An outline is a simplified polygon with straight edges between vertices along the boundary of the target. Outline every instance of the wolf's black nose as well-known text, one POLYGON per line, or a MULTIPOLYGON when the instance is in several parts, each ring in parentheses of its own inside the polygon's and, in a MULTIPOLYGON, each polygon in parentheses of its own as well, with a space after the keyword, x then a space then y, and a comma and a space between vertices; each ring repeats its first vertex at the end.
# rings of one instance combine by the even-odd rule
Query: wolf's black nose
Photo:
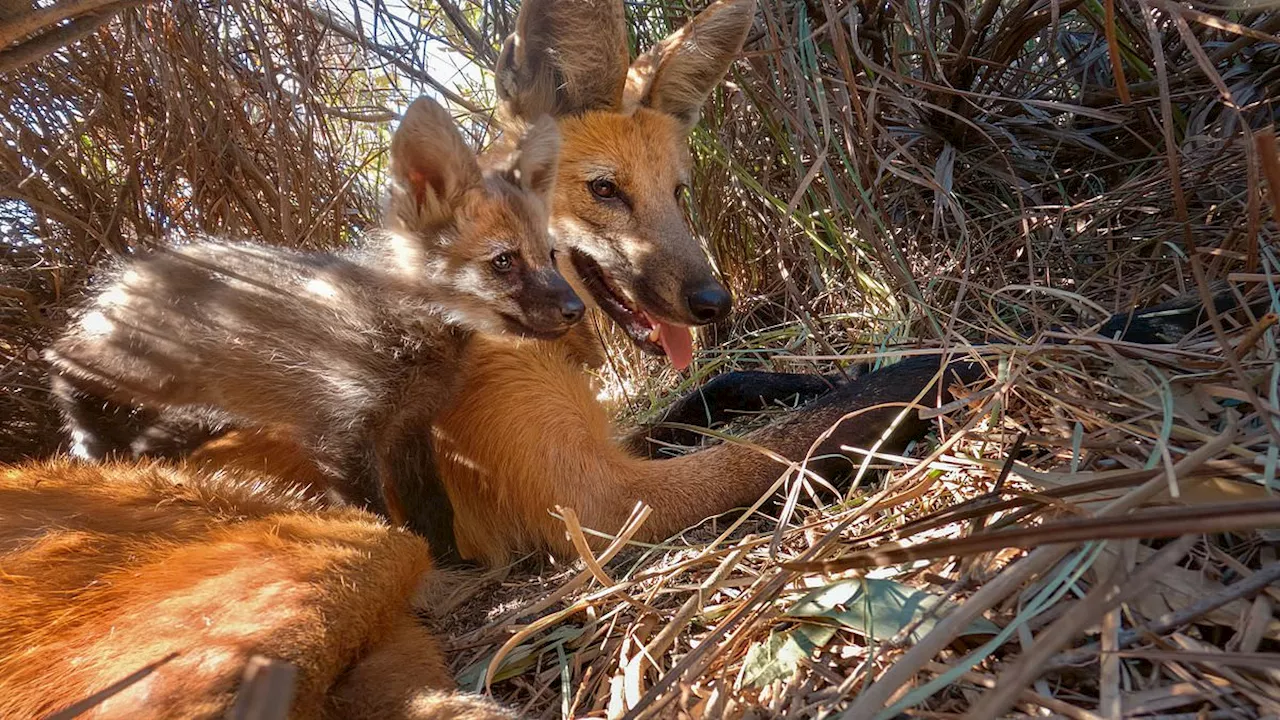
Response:
POLYGON ((732 299, 728 291, 719 283, 713 280, 688 290, 686 296, 686 302, 692 319, 699 324, 707 324, 722 319, 731 311, 732 299))

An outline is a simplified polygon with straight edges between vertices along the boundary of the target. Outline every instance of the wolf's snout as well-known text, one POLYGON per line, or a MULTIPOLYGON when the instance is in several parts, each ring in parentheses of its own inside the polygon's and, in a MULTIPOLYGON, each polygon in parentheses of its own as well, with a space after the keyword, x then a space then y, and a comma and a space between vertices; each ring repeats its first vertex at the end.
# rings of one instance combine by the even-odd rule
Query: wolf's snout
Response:
POLYGON ((691 318, 698 324, 708 324, 719 320, 727 316, 731 310, 732 300, 730 293, 718 282, 712 280, 686 288, 685 299, 691 318))

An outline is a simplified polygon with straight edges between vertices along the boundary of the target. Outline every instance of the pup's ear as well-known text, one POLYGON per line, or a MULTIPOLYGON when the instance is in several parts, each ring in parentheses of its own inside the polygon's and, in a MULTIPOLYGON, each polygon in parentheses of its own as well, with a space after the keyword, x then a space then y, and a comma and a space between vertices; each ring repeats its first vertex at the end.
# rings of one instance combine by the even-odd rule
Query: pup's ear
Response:
POLYGON ((518 140, 507 170, 508 178, 525 190, 538 194, 549 204, 557 173, 560 147, 560 135, 555 122, 551 117, 544 115, 526 130, 518 140))
POLYGON ((481 183, 481 172, 475 154, 464 140, 448 111, 426 96, 420 97, 411 104, 392 138, 390 153, 390 172, 392 177, 391 212, 401 221, 412 228, 426 228, 446 222, 451 218, 458 199, 469 189, 481 183))

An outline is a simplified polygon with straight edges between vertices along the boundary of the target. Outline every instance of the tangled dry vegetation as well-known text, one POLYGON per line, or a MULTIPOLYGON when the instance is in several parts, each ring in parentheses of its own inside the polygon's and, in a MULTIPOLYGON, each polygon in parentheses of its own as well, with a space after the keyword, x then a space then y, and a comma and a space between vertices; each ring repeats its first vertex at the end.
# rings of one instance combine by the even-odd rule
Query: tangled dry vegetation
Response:
MULTIPOLYGON (((746 53, 695 135, 694 217, 741 302, 733 325, 712 329, 693 376, 680 382, 619 346, 605 380, 620 391, 624 413, 643 418, 680 388, 727 368, 825 369, 925 352, 969 354, 986 362, 990 377, 931 414, 935 432, 902 457, 869 452, 859 489, 834 499, 793 467, 778 466, 787 506, 716 518, 658 547, 628 543, 644 508, 603 553, 562 569, 518 567, 477 595, 446 625, 460 678, 538 717, 993 717, 1008 713, 1075 718, 1254 718, 1280 715, 1280 563, 1276 556, 1280 511, 1272 494, 1280 452, 1276 313, 1280 311, 1280 160, 1273 137, 1280 86, 1280 9, 1152 0, 982 0, 971 2, 764 0, 746 53), (1256 299, 1250 310, 1218 313, 1182 341, 1146 347, 1089 333, 1107 314, 1213 290, 1256 299)), ((421 12, 355 4, 339 18, 289 0, 223 6, 178 2, 128 8, 74 44, 0 77, 0 231, 6 235, 1 310, 6 458, 47 452, 55 438, 34 353, 93 263, 171 231, 244 230, 290 244, 336 244, 375 214, 383 122, 403 99, 430 85, 481 118, 489 108, 484 72, 514 13, 504 2, 432 3, 421 12), (442 77, 421 49, 428 38, 478 69, 460 79, 442 77)), ((688 7, 654 2, 628 6, 641 47, 686 19, 688 7)), ((595 533, 561 511, 571 538, 595 533)))

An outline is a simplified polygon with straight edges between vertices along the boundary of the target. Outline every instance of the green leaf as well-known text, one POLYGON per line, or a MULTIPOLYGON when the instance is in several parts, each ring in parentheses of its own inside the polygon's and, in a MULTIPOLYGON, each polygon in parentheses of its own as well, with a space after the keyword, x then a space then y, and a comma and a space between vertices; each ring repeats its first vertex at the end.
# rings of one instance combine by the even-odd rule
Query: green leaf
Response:
MULTIPOLYGON (((774 681, 791 677, 801 661, 827 645, 834 636, 837 624, 864 636, 880 641, 892 638, 907 627, 916 625, 908 638, 917 641, 930 631, 939 619, 954 608, 953 604, 944 602, 939 596, 890 580, 878 579, 854 579, 838 582, 815 590, 802 597, 785 616, 799 622, 794 627, 773 630, 767 638, 751 647, 745 660, 742 683, 762 687, 774 681), (831 621, 818 624, 814 620, 831 621)), ((997 635, 1001 629, 986 619, 980 618, 970 624, 960 635, 997 635)))
MULTIPOLYGON (((890 580, 861 578, 838 582, 810 592, 795 604, 787 614, 794 619, 828 619, 864 636, 880 641, 892 638, 904 629, 919 622, 909 634, 908 640, 918 641, 932 629, 938 620, 953 609, 953 604, 944 602, 939 596, 890 580)), ((1000 628, 984 618, 979 618, 970 624, 960 635, 995 635, 1000 628)))
POLYGON ((743 683, 762 687, 774 681, 791 677, 802 659, 810 657, 815 651, 825 646, 836 633, 833 627, 805 623, 789 629, 772 631, 767 639, 751 647, 744 662, 743 683))

